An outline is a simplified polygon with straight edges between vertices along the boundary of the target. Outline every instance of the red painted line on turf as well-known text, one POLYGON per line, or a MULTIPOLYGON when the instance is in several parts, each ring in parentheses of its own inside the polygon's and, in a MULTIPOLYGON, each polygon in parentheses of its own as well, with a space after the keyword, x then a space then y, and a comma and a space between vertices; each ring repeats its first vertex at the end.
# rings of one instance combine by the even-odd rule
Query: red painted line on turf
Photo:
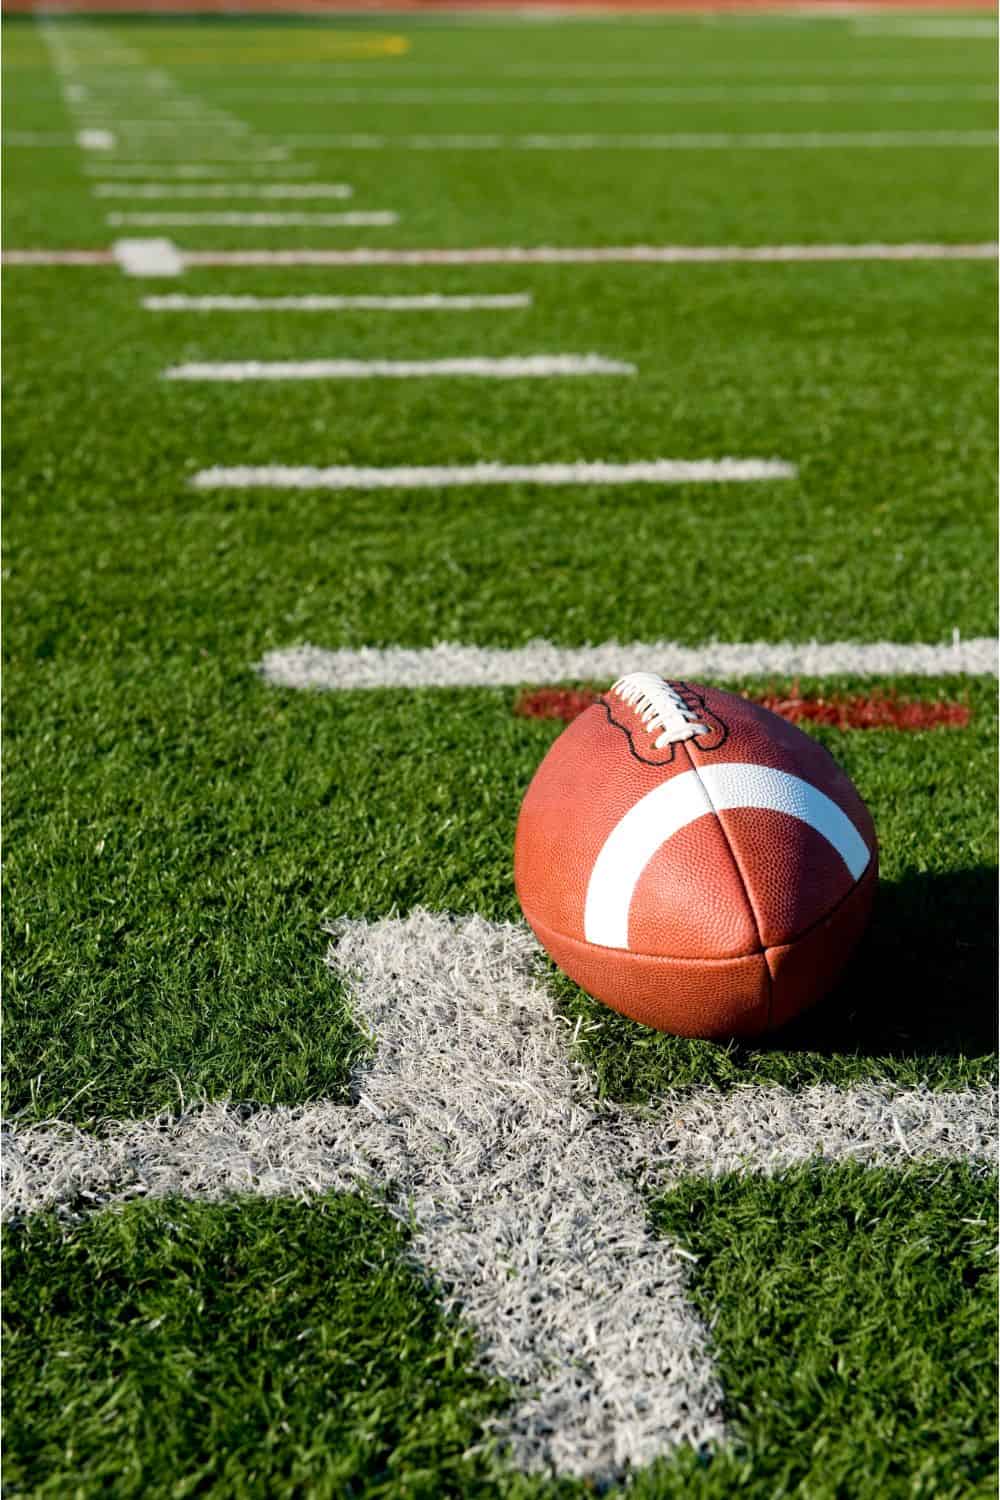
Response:
MULTIPOLYGON (((794 687, 787 693, 743 694, 747 699, 763 706, 792 723, 812 722, 842 729, 872 729, 906 731, 920 731, 938 728, 966 728, 971 720, 970 708, 963 703, 941 700, 931 701, 904 699, 892 694, 811 696, 802 694, 794 687)), ((519 717, 560 720, 568 724, 601 696, 596 690, 547 687, 524 693, 515 702, 514 711, 519 717)))

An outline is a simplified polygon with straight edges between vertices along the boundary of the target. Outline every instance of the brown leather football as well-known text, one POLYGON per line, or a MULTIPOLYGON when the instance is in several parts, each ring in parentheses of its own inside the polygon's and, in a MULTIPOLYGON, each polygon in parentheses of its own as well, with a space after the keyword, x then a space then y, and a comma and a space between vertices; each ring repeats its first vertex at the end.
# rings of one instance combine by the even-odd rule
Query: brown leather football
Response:
POLYGON ((622 678, 560 735, 538 768, 523 800, 515 841, 515 881, 524 916, 553 960, 589 993, 635 1020, 679 1035, 705 1037, 748 1036, 779 1026, 819 998, 832 985, 867 923, 877 882, 878 852, 872 818, 849 778, 820 744, 776 715, 731 693, 637 671, 622 678))

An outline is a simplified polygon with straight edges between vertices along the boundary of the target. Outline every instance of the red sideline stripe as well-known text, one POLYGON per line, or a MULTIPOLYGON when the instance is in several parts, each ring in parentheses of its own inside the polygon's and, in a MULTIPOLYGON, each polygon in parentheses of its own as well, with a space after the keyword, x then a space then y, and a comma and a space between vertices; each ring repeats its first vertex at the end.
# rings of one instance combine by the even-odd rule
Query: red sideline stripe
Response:
MULTIPOLYGON (((844 729, 882 729, 917 731, 939 728, 966 728, 970 720, 970 708, 959 702, 901 699, 892 694, 810 696, 801 694, 794 684, 788 693, 742 694, 750 701, 760 704, 792 723, 814 722, 844 729)), ((528 718, 555 719, 569 723, 601 696, 596 690, 549 687, 523 693, 514 704, 515 715, 528 718)))

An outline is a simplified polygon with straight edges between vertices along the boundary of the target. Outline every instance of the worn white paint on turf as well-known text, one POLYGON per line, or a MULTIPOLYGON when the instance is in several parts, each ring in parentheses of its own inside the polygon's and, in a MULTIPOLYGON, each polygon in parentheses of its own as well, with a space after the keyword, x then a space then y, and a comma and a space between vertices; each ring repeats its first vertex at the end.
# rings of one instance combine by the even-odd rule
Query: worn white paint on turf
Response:
POLYGON ((302 689, 335 690, 422 687, 497 687, 577 681, 615 681, 628 672, 649 671, 669 679, 735 678, 773 674, 781 677, 843 675, 856 677, 998 675, 998 641, 981 637, 938 644, 914 642, 765 642, 684 644, 667 640, 567 647, 537 639, 522 647, 498 648, 444 642, 430 647, 374 647, 327 649, 303 644, 268 652, 258 667, 262 677, 276 685, 302 689))
POLYGON ((978 148, 996 145, 997 133, 992 130, 889 130, 873 131, 757 132, 677 132, 622 134, 583 133, 483 134, 424 134, 396 135, 349 133, 299 134, 285 138, 294 146, 352 150, 483 151, 504 150, 577 151, 599 150, 682 151, 720 150, 725 151, 888 149, 978 148))
MULTIPOLYGON (((699 264, 885 261, 890 262, 953 261, 995 261, 998 251, 996 243, 909 243, 891 244, 752 246, 702 246, 656 245, 582 247, 489 247, 410 249, 361 248, 345 250, 327 249, 290 249, 196 250, 175 248, 183 267, 276 267, 311 266, 352 267, 379 266, 470 266, 500 264, 699 264)), ((85 264, 79 252, 40 249, 0 251, 0 264, 85 264)), ((106 259, 103 252, 90 252, 106 259)))
POLYGON ((172 277, 183 273, 183 262, 170 239, 144 239, 121 239, 115 242, 112 248, 114 259, 124 274, 137 277, 172 277))
POLYGON ((313 163, 297 162, 262 163, 258 162, 237 162, 216 163, 201 161, 197 163, 166 163, 162 161, 126 162, 86 163, 83 171, 90 176, 125 178, 142 178, 157 177, 181 180, 214 179, 229 180, 226 174, 229 169, 240 170, 244 175, 269 179, 311 175, 315 170, 313 163))
POLYGON ((341 214, 256 211, 238 212, 129 212, 113 212, 106 217, 111 226, 160 227, 315 227, 335 228, 391 226, 398 222, 398 214, 388 211, 349 211, 341 214))
POLYGON ((370 311, 443 311, 510 310, 532 306, 532 297, 530 293, 486 294, 482 295, 425 293, 409 295, 339 295, 311 294, 264 297, 247 294, 193 296, 181 294, 154 295, 143 298, 142 305, 147 310, 161 312, 204 312, 293 311, 316 312, 361 310, 370 311))
POLYGON ((618 464, 599 461, 518 465, 483 463, 462 466, 365 468, 341 466, 318 467, 268 466, 215 467, 197 472, 190 481, 197 488, 270 488, 352 490, 410 489, 525 484, 552 486, 753 482, 771 479, 796 478, 797 467, 782 460, 726 457, 715 460, 661 459, 618 464))
POLYGON ((630 376, 636 373, 635 365, 589 353, 578 355, 541 355, 497 357, 471 357, 400 361, 384 360, 317 359, 305 361, 273 361, 191 362, 166 368, 162 378, 178 381, 276 381, 324 379, 423 378, 461 377, 506 379, 596 376, 630 376))
POLYGON ((76 143, 81 149, 90 151, 101 150, 114 150, 116 143, 116 136, 111 130, 100 128, 85 128, 77 131, 75 137, 76 143))
POLYGON ((103 182, 96 184, 92 190, 95 196, 105 198, 148 199, 182 198, 207 199, 306 200, 317 199, 346 199, 352 197, 353 187, 344 183, 280 183, 271 181, 249 182, 227 182, 223 183, 103 182))
POLYGON ((694 264, 901 261, 944 261, 995 260, 998 246, 993 242, 965 243, 906 242, 893 244, 877 243, 758 246, 637 245, 583 247, 541 246, 393 249, 388 248, 263 250, 190 250, 181 252, 188 266, 291 266, 295 265, 372 266, 531 264, 694 264))
MULTIPOLYGON (((328 106, 340 103, 392 104, 480 104, 485 103, 574 105, 616 102, 639 103, 730 103, 750 101, 772 104, 827 104, 832 102, 893 103, 995 100, 998 92, 993 84, 868 84, 803 85, 755 84, 610 87, 430 87, 358 88, 328 87, 315 91, 328 106)), ((268 91, 268 102, 306 102, 301 91, 268 91)))
POLYGON ((881 1086, 713 1089, 665 1096, 642 1112, 603 1102, 573 1051, 570 1025, 557 1014, 538 968, 539 950, 526 927, 417 912, 404 919, 335 923, 329 962, 347 986, 355 1017, 373 1039, 374 1055, 355 1069, 352 1104, 243 1112, 218 1103, 159 1120, 118 1122, 96 1137, 59 1123, 13 1131, 5 1149, 5 1213, 12 1217, 51 1208, 72 1215, 111 1203, 175 1193, 218 1200, 232 1194, 295 1195, 369 1187, 387 1191, 391 1211, 412 1231, 410 1254, 445 1287, 445 1302, 476 1327, 483 1363, 514 1386, 514 1406, 501 1431, 520 1466, 608 1480, 649 1462, 681 1442, 699 1446, 722 1437, 721 1398, 707 1332, 687 1300, 684 1255, 648 1228, 643 1193, 691 1174, 772 1173, 805 1163, 905 1164, 917 1160, 991 1161, 997 1101, 990 1090, 938 1093, 881 1086))

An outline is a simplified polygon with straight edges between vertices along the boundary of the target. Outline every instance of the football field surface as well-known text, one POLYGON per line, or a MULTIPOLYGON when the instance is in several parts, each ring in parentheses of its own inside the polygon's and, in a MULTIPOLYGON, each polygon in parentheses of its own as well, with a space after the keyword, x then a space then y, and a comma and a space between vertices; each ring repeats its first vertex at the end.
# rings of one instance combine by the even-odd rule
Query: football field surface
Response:
POLYGON ((188 1497, 687 1496, 960 1500, 994 1493, 995 1112, 995 37, 990 17, 952 12, 724 17, 374 16, 331 20, 11 19, 5 32, 6 660, 6 1485, 11 1495, 188 1497), (759 1044, 672 1039, 613 1015, 549 966, 521 921, 510 872, 514 824, 527 781, 565 722, 620 673, 639 668, 750 693, 822 740, 855 781, 876 822, 883 878, 870 931, 836 991, 813 1012, 759 1044))

